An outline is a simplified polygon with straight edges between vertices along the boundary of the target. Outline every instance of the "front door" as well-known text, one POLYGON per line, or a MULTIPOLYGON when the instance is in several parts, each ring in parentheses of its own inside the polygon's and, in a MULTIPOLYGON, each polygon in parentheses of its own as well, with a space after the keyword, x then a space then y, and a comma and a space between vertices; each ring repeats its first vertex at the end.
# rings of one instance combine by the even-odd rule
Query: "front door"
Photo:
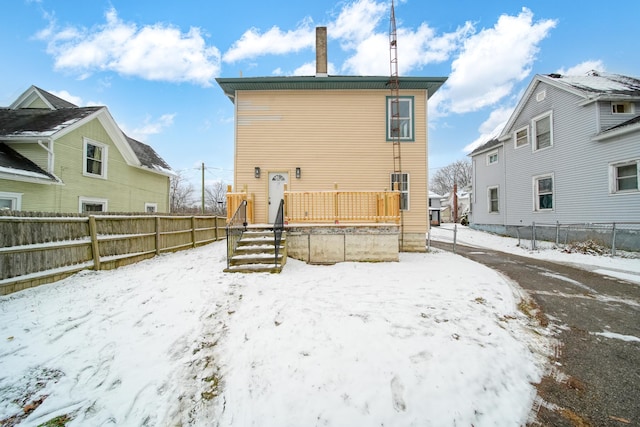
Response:
POLYGON ((280 202, 284 197, 285 186, 288 182, 288 172, 269 172, 268 205, 269 203, 268 220, 269 223, 273 223, 276 218, 280 202))

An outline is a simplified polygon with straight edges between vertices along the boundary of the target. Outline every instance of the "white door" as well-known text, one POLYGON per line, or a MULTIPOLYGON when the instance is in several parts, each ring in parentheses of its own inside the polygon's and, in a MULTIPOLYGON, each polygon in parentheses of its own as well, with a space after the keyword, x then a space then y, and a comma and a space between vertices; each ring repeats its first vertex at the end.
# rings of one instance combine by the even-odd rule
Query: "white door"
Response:
POLYGON ((284 197, 285 186, 288 182, 288 172, 270 172, 269 175, 268 201, 269 207, 268 222, 272 223, 275 221, 280 202, 284 197))

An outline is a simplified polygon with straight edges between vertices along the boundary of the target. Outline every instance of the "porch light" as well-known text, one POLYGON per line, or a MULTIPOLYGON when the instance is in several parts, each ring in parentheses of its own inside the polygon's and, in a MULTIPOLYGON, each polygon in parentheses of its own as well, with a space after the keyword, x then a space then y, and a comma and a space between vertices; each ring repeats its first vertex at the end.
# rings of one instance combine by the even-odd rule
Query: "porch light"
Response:
POLYGON ((301 169, 300 167, 296 167, 295 171, 295 175, 296 179, 300 179, 301 177, 301 169))
POLYGON ((261 172, 260 167, 255 167, 254 170, 254 177, 256 178, 260 178, 260 176, 261 172))

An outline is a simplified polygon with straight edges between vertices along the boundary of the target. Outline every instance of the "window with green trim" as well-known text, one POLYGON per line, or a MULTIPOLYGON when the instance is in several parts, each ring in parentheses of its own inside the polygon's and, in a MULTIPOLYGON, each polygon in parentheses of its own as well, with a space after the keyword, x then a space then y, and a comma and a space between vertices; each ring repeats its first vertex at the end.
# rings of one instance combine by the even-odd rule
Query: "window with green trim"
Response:
POLYGON ((401 141, 414 141, 414 97, 387 97, 387 140, 392 141, 398 139, 401 141))

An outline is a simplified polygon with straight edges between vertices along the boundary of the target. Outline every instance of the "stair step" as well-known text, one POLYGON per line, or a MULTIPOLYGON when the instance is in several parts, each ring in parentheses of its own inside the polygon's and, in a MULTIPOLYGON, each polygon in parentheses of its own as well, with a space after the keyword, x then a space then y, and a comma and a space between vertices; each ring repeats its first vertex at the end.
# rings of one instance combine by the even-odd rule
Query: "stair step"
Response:
MULTIPOLYGON (((256 264, 274 264, 275 255, 266 254, 263 256, 259 255, 241 256, 234 255, 230 260, 230 265, 256 264)), ((279 265, 282 261, 282 256, 280 253, 278 256, 279 265)))
POLYGON ((231 266, 228 268, 224 269, 224 272, 233 273, 256 273, 260 272, 271 273, 279 273, 283 270, 281 265, 276 266, 274 265, 254 264, 252 265, 231 266))

